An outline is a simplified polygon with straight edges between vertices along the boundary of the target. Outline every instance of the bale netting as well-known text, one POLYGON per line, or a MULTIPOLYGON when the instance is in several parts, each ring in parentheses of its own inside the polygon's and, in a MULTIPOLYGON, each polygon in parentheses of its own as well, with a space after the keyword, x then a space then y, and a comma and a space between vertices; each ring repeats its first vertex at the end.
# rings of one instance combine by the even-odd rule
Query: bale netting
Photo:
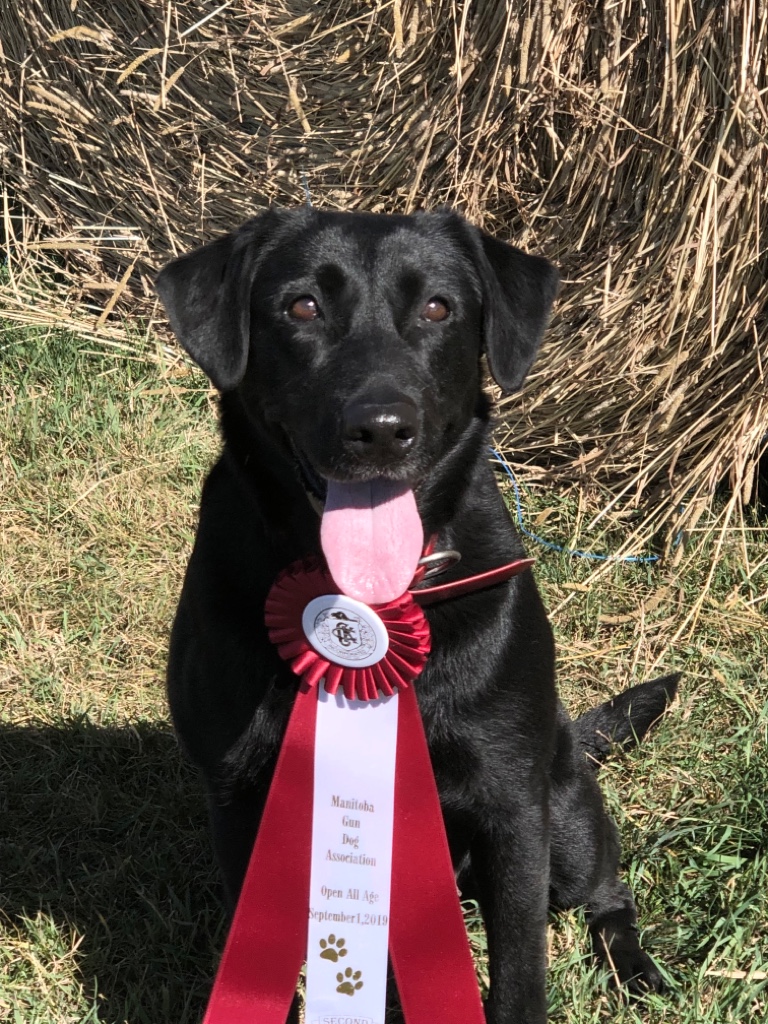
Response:
POLYGON ((643 501, 643 534, 692 524, 724 478, 736 503, 752 495, 759 458, 768 437, 766 219, 768 2, 762 0, 624 0, 596 5, 590 0, 314 0, 120 0, 15 0, 0 11, 4 223, 9 255, 3 286, 5 316, 55 319, 112 340, 126 339, 126 322, 160 323, 150 275, 166 258, 235 225, 267 204, 304 202, 303 177, 318 207, 393 211, 452 204, 489 230, 558 262, 565 282, 545 349, 523 394, 501 403, 500 440, 518 470, 604 487, 616 502, 643 501))

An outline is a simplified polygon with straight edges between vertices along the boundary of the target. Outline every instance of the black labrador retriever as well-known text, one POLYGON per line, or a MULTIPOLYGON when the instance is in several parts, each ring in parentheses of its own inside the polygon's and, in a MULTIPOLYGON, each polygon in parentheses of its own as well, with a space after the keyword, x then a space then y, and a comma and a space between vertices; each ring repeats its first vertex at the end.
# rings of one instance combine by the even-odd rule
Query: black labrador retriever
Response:
MULTIPOLYGON (((462 555, 439 582, 491 569, 525 554, 487 459, 491 403, 483 389, 483 354, 497 383, 507 392, 520 388, 537 352, 559 284, 552 265, 485 234, 451 211, 392 216, 300 210, 268 210, 222 238, 168 264, 156 285, 179 341, 220 390, 224 451, 204 485, 198 531, 173 629, 168 678, 171 712, 182 746, 206 779, 215 848, 231 908, 237 900, 298 682, 269 640, 262 616, 266 595, 280 571, 298 558, 320 554, 322 513, 366 488, 371 507, 363 542, 328 540, 322 547, 333 575, 368 574, 374 603, 392 575, 407 582, 426 537, 462 555), (394 495, 400 541, 377 523, 377 501, 394 495)), ((658 718, 675 692, 676 676, 641 684, 572 722, 556 695, 552 633, 531 572, 427 608, 433 650, 416 686, 459 885, 478 899, 487 930, 491 981, 485 1016, 494 1024, 542 1024, 546 1019, 546 927, 548 907, 587 906, 594 948, 620 982, 637 990, 661 988, 661 973, 638 943, 634 898, 618 877, 619 845, 616 828, 606 814, 592 768, 614 742, 635 741, 658 718)))

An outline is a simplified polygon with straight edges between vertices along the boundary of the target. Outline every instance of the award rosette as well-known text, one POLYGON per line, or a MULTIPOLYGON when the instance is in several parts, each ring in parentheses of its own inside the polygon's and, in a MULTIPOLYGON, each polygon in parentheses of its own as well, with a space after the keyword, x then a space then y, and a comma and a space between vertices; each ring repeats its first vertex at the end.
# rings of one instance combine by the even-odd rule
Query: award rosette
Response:
POLYGON ((265 617, 270 639, 307 688, 315 687, 323 678, 326 694, 335 695, 340 687, 346 699, 373 700, 407 688, 423 669, 430 647, 429 627, 423 612, 407 591, 398 598, 373 608, 356 599, 340 593, 327 569, 317 559, 294 563, 278 577, 267 599, 265 617))
POLYGON ((332 569, 315 557, 290 565, 276 580, 264 606, 269 638, 300 680, 248 868, 203 1024, 284 1024, 294 1000, 299 971, 306 960, 306 1024, 357 1022, 384 1024, 390 960, 407 1024, 482 1024, 484 1017, 459 901, 436 785, 413 683, 421 673, 431 648, 428 620, 403 581, 413 579, 422 547, 411 542, 418 522, 412 493, 373 483, 370 508, 342 493, 346 506, 330 489, 323 520, 323 549, 332 569), (375 567, 363 538, 372 520, 380 532, 397 519, 408 542, 375 567), (343 589, 333 581, 336 572, 347 581, 343 589))

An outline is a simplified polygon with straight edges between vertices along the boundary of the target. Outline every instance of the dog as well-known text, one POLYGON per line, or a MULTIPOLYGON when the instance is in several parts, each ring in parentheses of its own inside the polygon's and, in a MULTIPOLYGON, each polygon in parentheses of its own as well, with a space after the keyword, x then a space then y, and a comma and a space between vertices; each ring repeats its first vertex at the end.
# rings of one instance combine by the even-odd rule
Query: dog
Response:
MULTIPOLYGON (((168 671, 169 708, 183 749, 205 778, 215 850, 230 911, 237 901, 298 682, 268 639, 263 612, 268 592, 280 571, 299 558, 323 555, 335 580, 360 579, 370 604, 407 587, 427 537, 462 556, 442 573, 440 583, 491 569, 525 555, 487 457, 492 406, 484 388, 484 361, 503 392, 519 390, 539 348, 558 289, 558 272, 548 261, 485 234, 451 210, 407 216, 269 209, 238 229, 164 266, 155 283, 176 337, 220 392, 223 452, 204 484, 197 534, 172 631, 168 671), (343 511, 344 534, 325 528, 330 508, 343 511)), ((573 722, 556 696, 553 635, 530 569, 512 580, 427 607, 433 649, 416 687, 459 887, 479 902, 488 935, 490 988, 484 1011, 489 1024, 544 1024, 547 908, 586 905, 594 949, 620 983, 635 991, 660 990, 662 973, 639 945, 634 898, 618 876, 618 832, 604 809, 593 769, 615 743, 635 743, 662 713, 675 693, 675 675, 638 685, 573 722)), ((395 1007, 387 1022, 403 1019, 395 1007)))

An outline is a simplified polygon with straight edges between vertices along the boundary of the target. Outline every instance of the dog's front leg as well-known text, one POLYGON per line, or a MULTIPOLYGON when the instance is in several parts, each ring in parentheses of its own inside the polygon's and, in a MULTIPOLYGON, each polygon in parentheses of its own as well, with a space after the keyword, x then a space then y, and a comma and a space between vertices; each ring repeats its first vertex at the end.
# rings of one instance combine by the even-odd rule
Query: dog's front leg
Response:
POLYGON ((545 1024, 547 1018, 546 995, 546 933, 549 881, 549 843, 546 808, 542 805, 517 809, 504 820, 496 816, 492 827, 476 840, 472 848, 472 867, 487 933, 489 960, 490 991, 486 1004, 487 1024, 545 1024))
POLYGON ((224 798, 210 785, 208 791, 208 808, 215 854, 218 863, 226 906, 231 919, 234 913, 245 876, 266 801, 266 787, 237 790, 224 798))
MULTIPOLYGON (((231 922, 246 873, 266 800, 266 787, 239 790, 224 799, 209 785, 208 794, 208 804, 215 852, 220 871, 226 904, 231 922)), ((293 999, 285 1024, 300 1024, 300 1001, 298 993, 293 999)), ((259 965, 255 964, 254 969, 258 969, 259 965)))

